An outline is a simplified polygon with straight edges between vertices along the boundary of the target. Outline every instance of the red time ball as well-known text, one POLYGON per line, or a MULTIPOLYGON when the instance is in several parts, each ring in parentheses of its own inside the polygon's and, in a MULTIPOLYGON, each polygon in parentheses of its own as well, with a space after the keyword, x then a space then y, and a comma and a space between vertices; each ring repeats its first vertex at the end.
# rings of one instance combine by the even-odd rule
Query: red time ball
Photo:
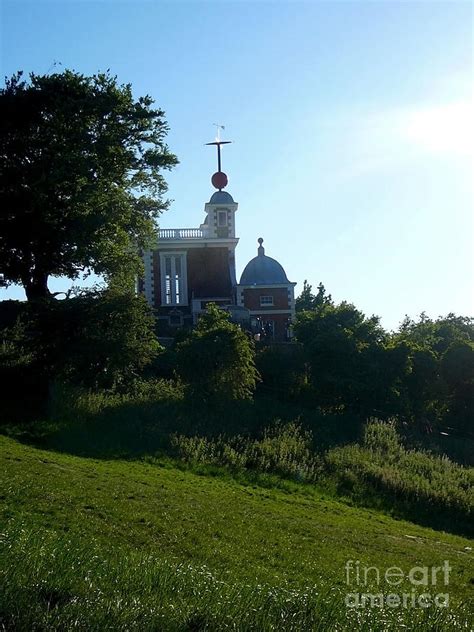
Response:
POLYGON ((220 171, 213 174, 211 180, 212 184, 215 188, 220 190, 226 187, 228 183, 228 179, 226 174, 220 171))

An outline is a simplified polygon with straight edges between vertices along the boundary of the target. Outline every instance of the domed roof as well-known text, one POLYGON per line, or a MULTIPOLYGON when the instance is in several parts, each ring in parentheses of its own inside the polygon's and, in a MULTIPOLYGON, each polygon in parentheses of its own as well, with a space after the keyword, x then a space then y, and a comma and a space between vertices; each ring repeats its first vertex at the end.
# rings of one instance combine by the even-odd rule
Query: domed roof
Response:
POLYGON ((221 190, 214 192, 210 199, 209 203, 212 204, 235 204, 235 203, 232 197, 229 193, 225 191, 221 190))
POLYGON ((240 280, 240 285, 258 285, 262 286, 282 284, 286 284, 290 283, 283 268, 279 262, 272 258, 265 255, 265 251, 262 245, 264 239, 260 238, 259 241, 258 255, 248 263, 242 273, 240 280))

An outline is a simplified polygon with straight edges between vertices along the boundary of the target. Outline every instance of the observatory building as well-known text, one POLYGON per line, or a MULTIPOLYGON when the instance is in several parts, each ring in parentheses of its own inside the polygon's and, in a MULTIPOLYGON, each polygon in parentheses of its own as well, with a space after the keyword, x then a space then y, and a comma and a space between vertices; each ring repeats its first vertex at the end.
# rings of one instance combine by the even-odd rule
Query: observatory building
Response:
POLYGON ((203 222, 196 228, 159 229, 156 247, 143 253, 145 273, 138 283, 138 290, 145 295, 157 318, 159 335, 173 335, 177 328, 190 327, 195 324, 208 303, 212 302, 221 307, 246 313, 253 320, 258 319, 270 340, 288 341, 292 335, 290 326, 295 314, 294 283, 289 281, 281 264, 265 254, 262 237, 258 239, 257 255, 246 265, 238 282, 236 276, 236 262, 235 253, 239 240, 236 235, 236 215, 239 205, 225 189, 228 183, 227 175, 221 171, 221 146, 230 142, 217 140, 210 144, 217 146, 218 170, 212 177, 211 181, 216 190, 205 205, 203 222))

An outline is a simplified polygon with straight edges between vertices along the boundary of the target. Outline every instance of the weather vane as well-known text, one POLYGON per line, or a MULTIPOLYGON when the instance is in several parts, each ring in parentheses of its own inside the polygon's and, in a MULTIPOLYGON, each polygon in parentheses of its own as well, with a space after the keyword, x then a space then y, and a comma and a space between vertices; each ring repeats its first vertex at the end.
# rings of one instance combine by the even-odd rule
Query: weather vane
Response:
POLYGON ((225 130, 225 126, 218 123, 216 123, 212 124, 216 127, 216 136, 215 140, 218 141, 220 141, 220 129, 225 130))
POLYGON ((216 136, 216 140, 205 145, 212 145, 217 147, 218 171, 212 175, 211 181, 214 187, 221 190, 227 185, 228 181, 227 175, 221 170, 221 146, 225 144, 229 144, 233 141, 224 141, 220 139, 220 130, 225 130, 225 126, 220 124, 214 124, 217 131, 216 136))

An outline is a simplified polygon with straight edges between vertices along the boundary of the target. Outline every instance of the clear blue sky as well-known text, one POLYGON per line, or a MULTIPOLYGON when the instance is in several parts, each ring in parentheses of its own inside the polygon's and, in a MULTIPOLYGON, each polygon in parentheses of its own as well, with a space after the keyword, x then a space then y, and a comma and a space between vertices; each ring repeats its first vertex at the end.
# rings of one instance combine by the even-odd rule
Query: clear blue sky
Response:
MULTIPOLYGON (((300 291, 305 278, 315 286, 321 280, 336 300, 350 300, 368 314, 379 314, 386 328, 395 328, 406 313, 415 316, 425 309, 431 317, 450 312, 473 315, 472 79, 472 5, 468 2, 244 2, 125 2, 111 1, 12 2, 3 0, 1 18, 1 72, 6 76, 19 69, 45 74, 55 61, 86 74, 109 68, 122 82, 132 83, 136 96, 149 93, 166 112, 170 126, 169 145, 182 162, 168 178, 172 207, 161 219, 161 227, 197 227, 203 219, 203 207, 212 192, 210 177, 216 165, 213 150, 202 145, 216 134, 212 124, 221 121, 234 144, 224 149, 223 166, 230 178, 228 190, 239 203, 237 229, 240 241, 237 251, 238 274, 256 251, 258 236, 264 237, 267 254, 279 260, 300 291)), ((0 292, 0 298, 22 296, 20 289, 0 292)))

